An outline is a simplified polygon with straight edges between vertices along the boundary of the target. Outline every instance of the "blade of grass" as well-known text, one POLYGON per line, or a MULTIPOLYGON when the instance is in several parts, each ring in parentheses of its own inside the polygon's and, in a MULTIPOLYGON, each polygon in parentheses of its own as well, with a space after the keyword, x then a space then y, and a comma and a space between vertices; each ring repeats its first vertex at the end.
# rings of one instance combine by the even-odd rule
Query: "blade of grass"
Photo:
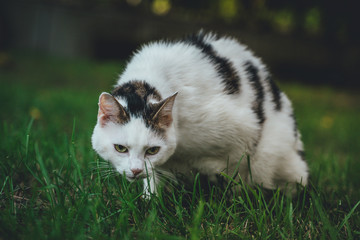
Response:
POLYGON ((350 211, 344 218, 344 219, 341 223, 338 228, 338 232, 340 232, 340 231, 343 227, 348 221, 352 215, 355 211, 358 206, 360 205, 360 201, 358 201, 355 205, 350 211))
POLYGON ((75 134, 76 124, 76 120, 74 117, 73 124, 72 133, 71 137, 70 154, 72 160, 76 170, 78 178, 80 181, 81 186, 82 188, 80 189, 84 189, 83 177, 82 176, 79 163, 76 157, 75 144, 75 134))
MULTIPOLYGON (((200 175, 198 172, 195 176, 193 187, 192 198, 191 204, 191 208, 193 209, 195 204, 196 198, 197 200, 196 193, 197 185, 201 186, 200 185, 200 175)), ((200 189, 199 190, 200 192, 200 189)))
POLYGON ((48 174, 46 167, 44 163, 41 155, 39 150, 38 143, 35 143, 35 149, 36 159, 39 165, 40 170, 43 178, 44 179, 44 183, 43 188, 47 190, 46 193, 48 199, 52 207, 56 206, 55 205, 55 200, 54 193, 52 190, 56 187, 55 185, 51 183, 51 180, 48 174))
POLYGON ((204 207, 205 205, 203 201, 200 201, 197 207, 197 209, 195 213, 193 218, 192 227, 189 229, 190 233, 190 239, 195 240, 201 239, 200 238, 200 231, 201 221, 204 211, 204 207))
POLYGON ((4 189, 9 178, 9 176, 6 176, 5 180, 1 189, 0 194, 1 196, 2 194, 4 189))
POLYGON ((30 136, 30 131, 33 124, 34 120, 32 117, 28 125, 26 132, 25 150, 25 158, 27 161, 28 157, 29 144, 30 136))
POLYGON ((289 204, 288 211, 288 220, 290 228, 290 233, 291 239, 294 239, 294 235, 293 220, 293 205, 291 201, 291 199, 289 204))
POLYGON ((321 221, 322 221, 324 229, 325 230, 328 232, 328 235, 331 239, 336 240, 338 235, 335 229, 330 222, 328 216, 326 215, 322 205, 320 202, 320 198, 314 193, 312 191, 311 195, 314 203, 315 208, 319 215, 321 221))

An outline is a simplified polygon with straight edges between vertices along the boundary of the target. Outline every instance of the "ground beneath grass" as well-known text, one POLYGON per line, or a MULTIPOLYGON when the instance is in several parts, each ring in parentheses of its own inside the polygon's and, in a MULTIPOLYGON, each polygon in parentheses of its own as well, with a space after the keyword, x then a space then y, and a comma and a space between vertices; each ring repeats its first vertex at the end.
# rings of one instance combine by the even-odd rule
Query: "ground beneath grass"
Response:
POLYGON ((141 183, 130 184, 119 176, 113 174, 110 167, 97 156, 91 148, 90 137, 96 121, 98 95, 104 91, 110 91, 116 78, 123 68, 122 62, 97 62, 88 60, 57 58, 31 53, 11 53, 2 55, 0 63, 0 108, 1 112, 0 143, 0 239, 360 239, 360 176, 360 137, 360 93, 354 89, 346 90, 322 86, 308 86, 300 84, 280 82, 281 87, 293 102, 298 122, 306 148, 306 157, 311 171, 311 185, 292 198, 287 197, 277 191, 265 191, 258 188, 252 189, 239 182, 229 180, 230 176, 224 176, 227 181, 221 186, 210 185, 204 190, 200 185, 207 185, 206 180, 194 175, 194 184, 185 187, 175 186, 164 190, 160 196, 147 201, 141 197, 141 183), (241 192, 235 193, 231 190, 233 185, 242 186, 241 192))

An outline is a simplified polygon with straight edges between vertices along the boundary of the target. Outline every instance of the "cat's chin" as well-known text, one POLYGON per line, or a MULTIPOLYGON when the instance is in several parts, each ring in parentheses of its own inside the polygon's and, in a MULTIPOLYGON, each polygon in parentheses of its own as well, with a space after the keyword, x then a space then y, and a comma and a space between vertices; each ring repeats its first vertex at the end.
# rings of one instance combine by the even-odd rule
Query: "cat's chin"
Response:
POLYGON ((126 179, 130 182, 132 182, 145 179, 147 177, 145 176, 140 176, 132 177, 126 176, 126 179))

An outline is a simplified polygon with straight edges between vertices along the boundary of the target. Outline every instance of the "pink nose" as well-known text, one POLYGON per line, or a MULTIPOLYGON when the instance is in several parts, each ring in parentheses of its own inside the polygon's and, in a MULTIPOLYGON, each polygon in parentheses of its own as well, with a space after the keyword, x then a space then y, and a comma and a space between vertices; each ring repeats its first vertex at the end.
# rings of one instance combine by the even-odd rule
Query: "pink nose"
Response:
POLYGON ((135 176, 139 175, 143 170, 141 169, 131 169, 131 170, 134 175, 135 176))

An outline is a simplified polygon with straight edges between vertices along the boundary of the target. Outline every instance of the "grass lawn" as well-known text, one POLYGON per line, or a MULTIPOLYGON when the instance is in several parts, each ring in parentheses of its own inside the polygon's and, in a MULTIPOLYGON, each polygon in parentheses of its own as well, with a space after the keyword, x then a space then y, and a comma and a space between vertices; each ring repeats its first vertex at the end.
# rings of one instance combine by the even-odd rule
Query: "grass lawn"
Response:
POLYGON ((97 156, 91 148, 90 137, 96 120, 98 95, 103 91, 110 91, 124 65, 115 62, 101 63, 84 60, 57 58, 32 54, 14 53, 0 57, 0 100, 1 104, 0 149, 0 240, 13 239, 360 239, 360 233, 360 123, 360 94, 349 90, 284 83, 280 85, 293 101, 298 122, 306 148, 306 154, 311 173, 311 185, 292 198, 287 197, 277 191, 270 192, 243 186, 241 193, 234 194, 228 186, 243 183, 230 181, 225 187, 211 186, 205 192, 200 186, 202 180, 197 176, 194 185, 186 188, 179 186, 164 190, 161 196, 147 201, 141 197, 141 183, 130 184, 117 175, 111 174, 109 166, 97 156))

